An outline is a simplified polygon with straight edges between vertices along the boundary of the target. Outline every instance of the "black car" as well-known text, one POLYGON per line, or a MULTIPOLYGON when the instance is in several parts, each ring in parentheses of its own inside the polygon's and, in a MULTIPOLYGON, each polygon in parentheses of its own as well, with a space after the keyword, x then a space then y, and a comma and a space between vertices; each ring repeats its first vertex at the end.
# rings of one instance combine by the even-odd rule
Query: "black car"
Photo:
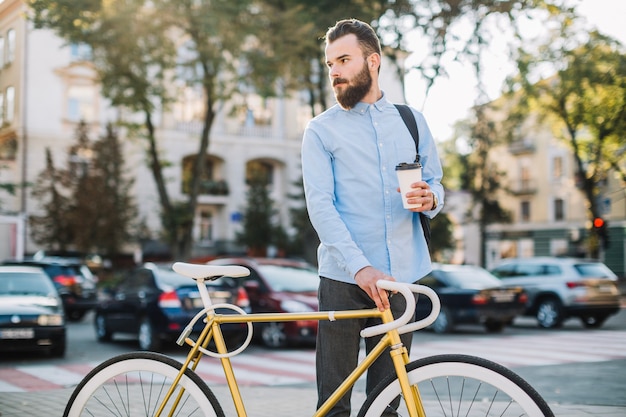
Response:
MULTIPOLYGON (((116 333, 137 335, 140 349, 155 351, 161 350, 164 341, 174 343, 190 320, 204 307, 195 280, 174 272, 169 265, 148 264, 133 270, 98 303, 95 314, 94 324, 98 341, 110 341, 116 333)), ((237 305, 247 312, 249 302, 246 292, 232 278, 222 277, 206 283, 213 304, 226 303, 237 305)), ((229 349, 237 346, 247 335, 247 324, 232 323, 221 327, 229 349)), ((198 319, 193 330, 198 333, 204 326, 203 321, 198 319)), ((235 313, 231 310, 217 309, 218 312, 235 313)))
POLYGON ((54 356, 62 357, 65 353, 66 347, 66 331, 62 301, 56 289, 46 274, 40 268, 21 266, 0 266, 0 351, 7 352, 45 351, 54 356))
MULTIPOLYGON (((517 316, 523 314, 527 300, 527 294, 519 287, 507 288, 503 287, 501 281, 484 269, 477 266, 434 264, 432 272, 417 282, 432 288, 439 296, 441 303, 441 311, 438 317, 431 327, 436 333, 446 333, 452 331, 456 324, 483 324, 488 332, 499 332, 517 316)), ((416 309, 416 319, 425 318, 431 311, 431 301, 426 297, 419 297, 416 309)))
POLYGON ((51 257, 49 258, 16 260, 4 261, 3 265, 19 265, 39 267, 47 274, 54 284, 63 301, 64 308, 67 319, 73 321, 81 320, 87 312, 93 309, 97 303, 97 289, 96 287, 97 279, 86 264, 73 259, 51 257))

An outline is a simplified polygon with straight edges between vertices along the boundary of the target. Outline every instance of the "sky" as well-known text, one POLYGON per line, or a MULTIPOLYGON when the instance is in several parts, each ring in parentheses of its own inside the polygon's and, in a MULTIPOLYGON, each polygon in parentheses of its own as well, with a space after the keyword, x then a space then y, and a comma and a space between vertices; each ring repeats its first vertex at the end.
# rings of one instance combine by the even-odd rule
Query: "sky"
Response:
MULTIPOLYGON (((453 133, 453 126, 455 122, 466 118, 476 95, 475 88, 476 82, 473 76, 473 71, 470 67, 458 64, 447 68, 449 75, 447 79, 439 79, 431 89, 425 101, 423 94, 416 94, 411 92, 425 89, 422 84, 408 77, 406 84, 407 88, 406 99, 412 105, 423 112, 433 135, 438 142, 449 139, 453 133)), ((577 9, 580 15, 585 17, 591 26, 598 28, 600 32, 619 39, 622 43, 626 44, 626 0, 580 0, 577 9)), ((489 79, 495 80, 489 86, 490 99, 495 99, 499 94, 501 84, 507 71, 507 62, 494 56, 493 63, 490 67, 489 79)))

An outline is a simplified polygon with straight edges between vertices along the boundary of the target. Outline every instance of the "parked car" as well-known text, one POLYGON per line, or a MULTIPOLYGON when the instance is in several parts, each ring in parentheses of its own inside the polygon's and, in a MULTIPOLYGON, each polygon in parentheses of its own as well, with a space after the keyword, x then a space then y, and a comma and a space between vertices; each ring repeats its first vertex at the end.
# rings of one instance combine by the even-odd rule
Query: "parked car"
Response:
POLYGON ((57 290, 48 277, 41 268, 24 266, 0 266, 0 351, 8 352, 37 351, 45 351, 54 356, 62 357, 65 353, 66 347, 66 331, 62 301, 57 290))
POLYGON ((67 319, 73 321, 78 321, 82 319, 86 313, 94 308, 97 302, 97 289, 96 287, 97 279, 91 271, 85 264, 73 259, 69 259, 53 257, 48 258, 16 260, 3 261, 4 265, 20 265, 41 267, 53 282, 59 293, 62 299, 65 312, 67 319))
POLYGON ((599 328, 612 315, 620 310, 620 294, 617 285, 617 277, 604 263, 571 258, 543 257, 506 259, 491 270, 506 286, 523 286, 529 297, 525 314, 536 318, 540 327, 553 328, 561 326, 564 320, 570 317, 579 317, 586 328, 599 328))
MULTIPOLYGON (((173 271, 169 265, 158 265, 149 263, 133 270, 99 302, 96 308, 94 321, 97 339, 102 342, 111 340, 116 333, 136 335, 141 350, 160 351, 164 341, 174 343, 190 320, 204 307, 195 281, 173 271)), ((232 303, 247 311, 249 304, 247 294, 232 278, 222 277, 205 283, 213 303, 232 303)), ((247 337, 247 324, 226 324, 222 327, 228 348, 235 348, 247 337)), ((203 320, 198 320, 192 330, 197 333, 204 327, 203 320)), ((235 313, 231 310, 217 309, 218 312, 235 313)))
MULTIPOLYGON (((250 300, 250 305, 252 313, 287 312, 305 312, 318 310, 318 302, 317 297, 319 282, 317 270, 308 263, 295 260, 270 258, 219 258, 208 262, 208 264, 227 265, 239 265, 247 267, 250 271, 250 276, 237 278, 238 282, 245 288, 250 300)), ((274 348, 284 347, 290 345, 301 345, 314 344, 317 333, 317 321, 300 320, 291 322, 255 323, 254 332, 257 340, 266 346, 274 348)))
MULTIPOLYGON (((420 279, 418 283, 432 288, 440 298, 441 304, 441 311, 435 322, 430 327, 437 333, 447 333, 452 331, 457 324, 482 324, 488 332, 501 332, 507 324, 512 322, 514 318, 524 312, 527 296, 520 287, 504 288, 497 278, 481 267, 468 265, 451 265, 434 263, 432 272, 420 279)), ((429 298, 421 295, 418 299, 416 310, 416 319, 422 319, 430 313, 432 306, 429 298)))

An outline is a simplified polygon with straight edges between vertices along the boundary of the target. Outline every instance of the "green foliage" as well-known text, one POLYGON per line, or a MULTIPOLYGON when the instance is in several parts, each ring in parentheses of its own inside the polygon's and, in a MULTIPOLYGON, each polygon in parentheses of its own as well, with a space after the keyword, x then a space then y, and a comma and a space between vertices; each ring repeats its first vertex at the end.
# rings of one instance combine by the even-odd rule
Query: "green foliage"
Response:
POLYGON ((433 260, 440 262, 446 262, 445 256, 446 252, 455 248, 456 243, 453 234, 454 226, 447 214, 442 212, 438 214, 435 218, 431 220, 431 235, 430 250, 433 260))
POLYGON ((290 240, 290 245, 289 254, 295 256, 303 258, 312 264, 317 264, 317 248, 319 244, 319 239, 316 232, 311 224, 306 206, 302 176, 298 181, 293 182, 294 187, 296 187, 298 193, 290 194, 289 198, 292 202, 290 213, 291 225, 295 233, 290 240))
MULTIPOLYGON (((519 81, 527 98, 515 111, 525 114, 541 114, 541 120, 551 125, 555 136, 569 145, 575 162, 577 181, 587 201, 589 220, 601 215, 597 202, 601 191, 600 186, 612 171, 626 181, 626 160, 623 156, 626 131, 626 51, 620 43, 597 32, 591 32, 573 42, 564 43, 552 41, 543 46, 539 55, 525 54, 519 81), (534 71, 550 62, 556 70, 553 76, 534 82, 534 71)), ((597 237, 594 230, 590 230, 589 255, 596 258, 598 252, 597 237)), ((575 36, 566 25, 556 36, 561 39, 575 36)))
MULTIPOLYGON (((266 255, 267 249, 274 241, 274 235, 278 228, 274 224, 274 220, 276 213, 273 202, 269 195, 267 184, 264 177, 259 175, 253 175, 248 180, 247 204, 243 216, 242 227, 242 231, 237 234, 237 242, 247 247, 250 254, 262 256, 266 255)), ((282 233, 279 233, 279 237, 282 237, 282 233)))
POLYGON ((32 238, 35 242, 48 248, 61 250, 74 249, 84 252, 100 253, 104 255, 114 255, 120 253, 124 245, 132 238, 137 211, 131 196, 132 181, 125 178, 124 160, 117 134, 110 125, 107 129, 106 134, 92 144, 88 137, 87 124, 81 123, 77 129, 77 141, 68 151, 68 164, 66 168, 55 168, 50 150, 46 149, 46 167, 39 175, 32 192, 33 197, 39 201, 43 214, 39 216, 31 216, 30 221, 32 238))

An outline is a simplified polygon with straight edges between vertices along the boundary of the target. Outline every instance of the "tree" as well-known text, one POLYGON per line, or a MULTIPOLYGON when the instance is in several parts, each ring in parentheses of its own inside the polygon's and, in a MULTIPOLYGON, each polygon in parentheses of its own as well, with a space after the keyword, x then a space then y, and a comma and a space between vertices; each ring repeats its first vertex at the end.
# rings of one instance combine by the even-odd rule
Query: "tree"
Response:
POLYGON ((74 237, 66 214, 70 209, 70 197, 67 190, 69 186, 67 179, 67 172, 55 168, 50 148, 46 148, 46 168, 39 174, 31 192, 34 198, 39 201, 40 206, 45 214, 40 216, 32 215, 28 218, 31 229, 31 237, 34 242, 47 248, 65 251, 72 245, 74 237))
POLYGON ((292 184, 297 188, 297 193, 289 194, 289 199, 294 203, 290 210, 290 217, 292 229, 296 232, 291 238, 289 254, 300 256, 312 264, 317 264, 317 248, 319 244, 319 239, 316 232, 311 223, 305 201, 303 181, 301 177, 292 184))
POLYGON ((236 235, 238 243, 243 244, 247 249, 250 256, 266 256, 268 247, 275 243, 275 233, 278 227, 274 225, 274 218, 276 214, 274 204, 269 195, 266 182, 263 176, 253 174, 249 179, 247 199, 247 204, 243 216, 242 231, 236 235))
POLYGON ((428 88, 437 77, 445 73, 441 61, 447 52, 459 59, 469 56, 480 70, 480 52, 488 41, 487 21, 490 16, 505 16, 510 24, 520 15, 536 9, 558 9, 540 0, 483 1, 433 0, 354 0, 338 2, 334 0, 244 0, 115 0, 104 2, 88 0, 29 0, 35 28, 49 28, 69 43, 87 44, 93 52, 92 62, 102 85, 102 93, 116 107, 130 111, 125 121, 130 133, 146 139, 149 165, 158 191, 164 228, 175 258, 185 259, 191 253, 193 224, 188 219, 194 215, 204 168, 204 158, 209 148, 211 128, 220 105, 233 99, 247 85, 263 96, 284 95, 295 89, 309 91, 311 116, 327 107, 326 71, 319 39, 335 20, 354 15, 372 24, 383 38, 386 53, 398 65, 400 76, 404 77, 403 58, 407 53, 404 34, 415 28, 422 31, 432 49, 428 57, 412 68, 428 78, 428 88), (154 123, 155 114, 168 108, 176 92, 175 86, 200 86, 204 94, 203 128, 200 134, 186 201, 172 202, 162 170, 168 163, 159 152, 154 123), (468 21, 475 25, 471 37, 461 39, 453 28, 468 21), (138 114, 144 119, 141 123, 132 122, 138 114))
POLYGON ((130 195, 132 181, 125 178, 124 160, 118 138, 113 128, 109 124, 105 135, 93 144, 89 139, 87 126, 83 121, 76 129, 76 143, 69 148, 66 169, 59 169, 54 166, 50 150, 46 150, 47 166, 39 175, 33 190, 33 196, 40 201, 44 214, 40 216, 31 216, 32 237, 35 242, 48 248, 62 250, 75 249, 83 253, 96 252, 105 255, 115 255, 120 253, 124 245, 132 238, 136 213, 136 208, 130 195))
MULTIPOLYGON (((560 138, 569 144, 576 165, 576 179, 580 189, 587 200, 589 227, 592 238, 589 242, 589 255, 597 258, 601 239, 600 229, 592 227, 592 220, 603 217, 599 205, 600 185, 612 171, 622 180, 626 179, 626 164, 623 157, 626 132, 626 54, 622 44, 597 32, 587 33, 584 42, 549 42, 538 55, 522 54, 524 61, 521 84, 529 100, 521 103, 517 110, 523 113, 534 112, 542 115, 541 120, 552 125, 555 137, 560 138), (534 69, 551 62, 556 71, 553 75, 534 83, 534 69)), ((562 39, 567 37, 569 28, 565 27, 559 35, 562 39)))
POLYGON ((485 247, 487 226, 495 223, 505 223, 510 222, 510 214, 501 205, 497 197, 499 191, 506 191, 501 184, 506 175, 498 167, 497 163, 490 158, 492 150, 499 145, 506 143, 508 135, 503 133, 510 129, 504 129, 490 117, 490 105, 474 106, 474 118, 464 124, 457 125, 461 135, 457 140, 464 139, 465 152, 456 156, 458 162, 455 166, 460 167, 460 185, 461 189, 468 191, 472 197, 472 203, 466 213, 467 219, 478 222, 481 246, 480 255, 481 266, 486 265, 486 255, 485 247), (478 209, 478 218, 475 218, 476 208, 478 209))
POLYGON ((446 213, 439 213, 435 218, 431 220, 431 235, 430 250, 433 260, 440 262, 446 262, 445 255, 447 250, 455 248, 455 240, 453 234, 453 225, 449 217, 446 213))

